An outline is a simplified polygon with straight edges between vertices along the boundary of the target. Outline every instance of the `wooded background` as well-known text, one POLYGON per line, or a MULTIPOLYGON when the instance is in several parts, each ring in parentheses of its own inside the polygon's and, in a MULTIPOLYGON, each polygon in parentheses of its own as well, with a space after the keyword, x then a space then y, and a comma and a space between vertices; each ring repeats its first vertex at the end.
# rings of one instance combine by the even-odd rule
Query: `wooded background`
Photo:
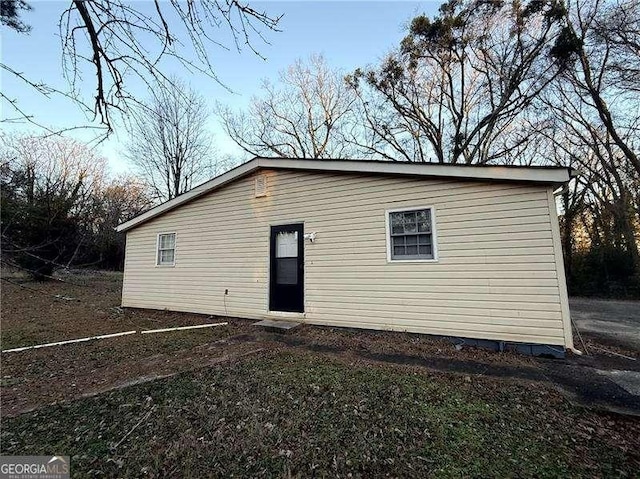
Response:
MULTIPOLYGON (((128 64, 118 55, 127 45, 113 41, 123 30, 133 42, 141 40, 133 23, 135 6, 121 0, 105 14, 106 1, 76 2, 63 14, 77 17, 92 55, 79 57, 73 48, 61 52, 69 58, 82 59, 96 66, 98 95, 90 108, 110 132, 116 124, 113 111, 120 113, 122 129, 129 135, 125 153, 136 174, 129 177, 109 178, 104 161, 85 145, 52 133, 3 135, 0 156, 2 199, 2 262, 24 268, 40 278, 51 276, 55 269, 83 265, 100 268, 122 268, 123 240, 112 228, 156 203, 173 197, 254 155, 296 158, 371 158, 398 161, 503 165, 553 165, 574 167, 580 174, 558 196, 569 294, 640 299, 640 19, 640 0, 613 0, 447 1, 434 17, 419 15, 410 22, 405 38, 377 65, 346 72, 332 68, 330 60, 318 55, 296 61, 276 79, 265 79, 262 91, 245 111, 218 104, 212 112, 199 93, 188 88, 182 79, 165 74, 141 52, 129 51, 128 64), (219 158, 206 123, 213 114, 244 154, 234 158, 219 158), (136 100, 127 95, 124 71, 134 62, 150 88, 148 100, 136 100)), ((278 18, 257 12, 246 5, 202 1, 194 5, 226 21, 207 23, 205 15, 181 17, 181 26, 165 22, 161 3, 156 21, 144 23, 159 43, 173 49, 178 29, 188 29, 193 49, 203 49, 217 28, 230 28, 236 38, 250 38, 248 24, 277 29, 278 18)), ((3 2, 2 24, 11 29, 29 30, 20 20, 20 9, 30 8, 27 2, 3 2)), ((6 65, 1 67, 9 74, 19 74, 6 65)), ((209 68, 205 55, 199 68, 209 68)), ((68 31, 70 40, 79 32, 68 31)))

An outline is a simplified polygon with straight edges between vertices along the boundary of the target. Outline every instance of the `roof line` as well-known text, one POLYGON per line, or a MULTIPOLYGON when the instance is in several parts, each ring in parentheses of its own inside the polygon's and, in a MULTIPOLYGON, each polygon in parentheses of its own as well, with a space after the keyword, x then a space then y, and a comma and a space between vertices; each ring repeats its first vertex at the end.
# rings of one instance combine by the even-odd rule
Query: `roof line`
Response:
POLYGON ((401 162, 369 160, 354 160, 336 159, 317 160, 255 157, 251 160, 197 186, 192 189, 133 218, 119 225, 116 231, 126 231, 136 226, 206 194, 252 172, 261 168, 353 173, 400 175, 428 177, 443 177, 485 181, 508 181, 529 182, 545 184, 562 184, 568 182, 572 174, 570 168, 538 166, 533 167, 521 166, 488 166, 401 162))

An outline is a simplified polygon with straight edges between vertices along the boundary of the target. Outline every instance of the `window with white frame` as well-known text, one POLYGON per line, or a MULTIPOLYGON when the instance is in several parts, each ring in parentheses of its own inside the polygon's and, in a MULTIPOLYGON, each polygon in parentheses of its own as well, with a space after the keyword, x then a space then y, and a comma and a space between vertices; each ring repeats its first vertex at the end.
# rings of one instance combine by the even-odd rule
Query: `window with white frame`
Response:
POLYGON ((158 235, 157 248, 157 266, 173 266, 175 263, 175 253, 176 233, 162 233, 158 235))
POLYGON ((389 235, 389 251, 391 260, 435 260, 435 241, 433 223, 433 215, 432 208, 421 208, 419 209, 410 209, 399 211, 392 211, 388 212, 389 235))

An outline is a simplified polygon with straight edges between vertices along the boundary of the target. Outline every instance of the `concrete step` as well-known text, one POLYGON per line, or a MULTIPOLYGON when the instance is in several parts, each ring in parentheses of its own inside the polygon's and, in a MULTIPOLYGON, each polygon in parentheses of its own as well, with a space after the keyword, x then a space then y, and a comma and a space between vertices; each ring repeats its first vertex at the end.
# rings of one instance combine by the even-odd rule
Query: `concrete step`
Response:
POLYGON ((300 325, 301 323, 293 321, 266 319, 253 324, 254 326, 258 326, 262 327, 271 331, 280 332, 285 332, 296 327, 300 325))

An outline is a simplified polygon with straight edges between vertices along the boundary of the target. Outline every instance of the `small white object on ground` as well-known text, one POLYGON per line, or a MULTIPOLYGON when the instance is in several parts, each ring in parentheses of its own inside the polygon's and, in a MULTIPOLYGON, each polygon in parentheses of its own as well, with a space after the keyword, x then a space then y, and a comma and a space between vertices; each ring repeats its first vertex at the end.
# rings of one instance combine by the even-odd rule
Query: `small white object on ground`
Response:
POLYGON ((10 349, 2 351, 2 353, 17 352, 33 349, 37 349, 42 348, 62 345, 74 343, 83 342, 94 340, 110 338, 128 335, 137 333, 133 330, 124 332, 96 336, 56 342, 24 347, 10 349))
MULTIPOLYGON (((2 353, 19 352, 28 350, 63 345, 101 339, 111 338, 133 334, 137 333, 136 329, 131 331, 102 335, 56 342, 10 349, 1 351, 2 353)), ((227 321, 222 323, 207 324, 201 325, 180 327, 149 330, 141 331, 142 334, 147 334, 183 330, 203 328, 228 325, 227 321)))
POLYGON ((76 299, 76 298, 65 296, 58 294, 57 294, 53 296, 57 299, 60 299, 68 301, 75 301, 76 299))
POLYGON ((141 334, 149 334, 156 333, 173 331, 182 330, 195 329, 211 327, 228 325, 227 321, 222 323, 204 324, 203 325, 189 326, 182 327, 168 328, 149 330, 145 330, 141 331, 141 334))

